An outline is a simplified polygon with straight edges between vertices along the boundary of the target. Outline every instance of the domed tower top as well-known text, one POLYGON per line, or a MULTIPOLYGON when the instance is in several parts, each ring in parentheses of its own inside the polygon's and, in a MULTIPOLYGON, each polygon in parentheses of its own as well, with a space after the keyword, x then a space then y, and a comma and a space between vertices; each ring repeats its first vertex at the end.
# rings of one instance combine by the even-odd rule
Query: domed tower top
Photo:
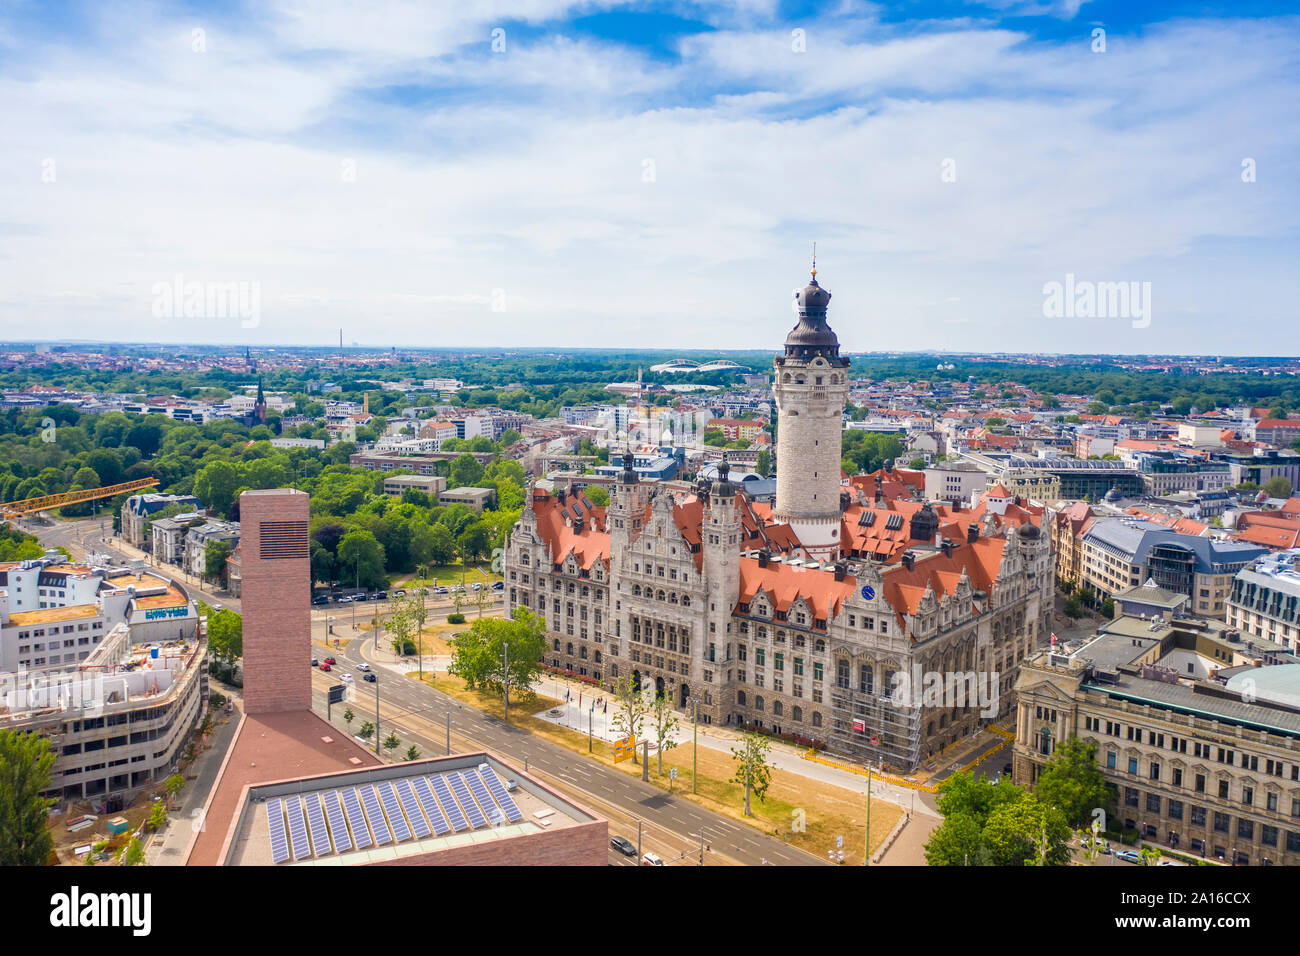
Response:
POLYGON ((725 498, 733 496, 736 492, 736 487, 729 479, 730 464, 724 460, 717 465, 717 477, 711 486, 711 494, 716 497, 725 498))
POLYGON ((827 322, 827 310, 832 294, 818 284, 814 250, 814 257, 810 280, 807 286, 795 293, 798 316, 798 322, 788 335, 785 344, 785 358, 807 361, 821 355, 833 365, 848 366, 848 360, 840 358, 838 338, 827 322))

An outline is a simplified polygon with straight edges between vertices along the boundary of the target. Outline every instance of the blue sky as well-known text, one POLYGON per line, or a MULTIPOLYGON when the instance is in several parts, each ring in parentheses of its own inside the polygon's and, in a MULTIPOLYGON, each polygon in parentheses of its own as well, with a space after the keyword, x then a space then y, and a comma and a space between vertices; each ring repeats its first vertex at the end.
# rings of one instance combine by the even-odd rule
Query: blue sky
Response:
POLYGON ((359 4, 314 2, 45 4, 0 0, 0 339, 162 340, 260 345, 357 341, 367 345, 777 348, 791 323, 791 290, 805 281, 810 243, 818 241, 820 277, 834 295, 830 318, 847 348, 1292 354, 1296 349, 1297 159, 1300 154, 1300 21, 1279 4, 1132 3, 1034 0, 987 3, 671 3, 522 0, 455 5, 396 0, 359 4), (1045 318, 1043 286, 1069 275, 1083 281, 1151 283, 1151 321, 1045 318), (255 283, 261 300, 256 323, 215 315, 195 320, 155 315, 156 287, 181 275, 186 283, 255 283))

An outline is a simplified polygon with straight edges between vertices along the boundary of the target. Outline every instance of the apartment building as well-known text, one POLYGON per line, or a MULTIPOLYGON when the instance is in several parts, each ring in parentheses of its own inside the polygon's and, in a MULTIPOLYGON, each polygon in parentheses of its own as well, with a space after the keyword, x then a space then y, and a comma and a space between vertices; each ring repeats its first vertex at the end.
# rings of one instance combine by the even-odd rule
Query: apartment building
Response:
POLYGON ((1189 596, 1193 613, 1221 619, 1225 616, 1227 597, 1237 572, 1265 553, 1265 549, 1258 546, 1183 534, 1149 521, 1123 518, 1096 519, 1082 537, 1081 583, 1108 597, 1151 579, 1159 586, 1189 596))
POLYGON ((1300 653, 1300 548, 1270 554, 1236 574, 1227 602, 1227 623, 1244 633, 1282 643, 1295 653, 1300 653))
POLYGON ((1061 742, 1073 736, 1096 743, 1099 768, 1118 793, 1118 816, 1124 827, 1137 829, 1147 841, 1216 861, 1244 865, 1300 865, 1300 664, 1260 665, 1211 645, 1218 642, 1190 628, 1164 628, 1152 633, 1150 622, 1122 619, 1112 633, 1101 634, 1080 646, 1041 650, 1023 663, 1016 685, 1018 709, 1012 771, 1017 784, 1033 784, 1061 742), (1203 662, 1201 672, 1186 677, 1187 659, 1203 662), (1206 651, 1223 655, 1207 660, 1206 651))

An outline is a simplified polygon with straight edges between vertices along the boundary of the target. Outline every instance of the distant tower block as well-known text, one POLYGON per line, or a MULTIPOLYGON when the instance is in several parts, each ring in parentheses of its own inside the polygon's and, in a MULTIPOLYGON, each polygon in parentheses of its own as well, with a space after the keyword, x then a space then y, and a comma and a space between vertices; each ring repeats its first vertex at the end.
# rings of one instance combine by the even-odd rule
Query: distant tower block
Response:
POLYGON ((790 524, 811 557, 826 560, 839 557, 842 415, 848 396, 848 359, 840 357, 838 338, 827 323, 827 307, 832 295, 817 284, 815 258, 809 285, 795 293, 799 321, 786 339, 784 354, 775 359, 774 395, 778 413, 777 440, 777 485, 773 517, 790 524))
POLYGON ((311 710, 311 645, 309 529, 309 495, 294 489, 251 490, 240 494, 243 634, 243 695, 247 714, 311 710))

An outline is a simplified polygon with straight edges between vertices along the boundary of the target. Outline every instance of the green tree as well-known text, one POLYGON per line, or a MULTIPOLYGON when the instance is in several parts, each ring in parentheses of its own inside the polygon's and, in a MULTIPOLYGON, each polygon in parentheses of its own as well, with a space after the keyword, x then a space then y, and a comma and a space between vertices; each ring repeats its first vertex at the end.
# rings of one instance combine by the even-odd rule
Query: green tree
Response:
POLYGON ((40 795, 49 788, 55 755, 47 739, 37 733, 0 729, 0 866, 45 866, 54 844, 49 830, 48 810, 55 802, 40 795))
POLYGON ((389 753, 391 759, 392 752, 400 745, 400 741, 394 732, 390 732, 383 742, 383 746, 389 753))
POLYGON ((350 707, 345 709, 342 717, 350 731, 350 724, 355 719, 355 715, 350 707))
POLYGON ((205 577, 211 580, 220 581, 223 585, 226 584, 228 567, 227 560, 233 552, 230 542, 221 540, 207 542, 204 549, 205 577))
MULTIPOLYGON (((145 860, 145 855, 141 844, 138 838, 132 837, 128 844, 124 846, 119 856, 120 863, 125 866, 136 866, 144 864, 145 860)), ((88 857, 93 854, 87 854, 88 857)))
POLYGON ((193 493, 206 506, 224 515, 229 513, 234 500, 234 492, 240 485, 239 474, 230 462, 223 460, 215 460, 203 466, 196 474, 193 493))
MULTIPOLYGON (((614 715, 611 720, 611 726, 620 738, 631 738, 636 743, 649 708, 644 689, 636 685, 632 677, 628 675, 619 679, 614 689, 615 705, 614 715)), ((639 762, 635 747, 633 753, 634 764, 639 762)))
POLYGON ((358 731, 358 735, 362 740, 367 741, 375 734, 375 727, 373 723, 369 721, 364 721, 358 731))
POLYGON ((164 788, 169 802, 174 800, 176 796, 184 787, 184 777, 180 774, 173 774, 164 781, 164 788))
POLYGON ((150 830, 155 831, 161 830, 167 821, 167 807, 164 802, 160 801, 153 804, 147 821, 147 825, 150 830))
POLYGON ((982 828, 978 819, 968 812, 946 817, 942 825, 934 830, 924 849, 927 864, 931 866, 982 866, 991 864, 991 859, 982 837, 982 828))
POLYGON ((206 603, 200 602, 199 607, 200 614, 206 615, 209 652, 211 656, 217 660, 232 664, 242 657, 242 615, 225 608, 216 612, 206 603))
POLYGON ((657 773, 663 776, 663 755, 666 750, 673 749, 679 745, 672 739, 672 735, 679 724, 679 719, 672 707, 671 701, 666 693, 654 695, 649 714, 650 725, 655 737, 657 758, 657 773))
POLYGON ((454 488, 468 486, 477 486, 482 479, 484 471, 483 467, 473 455, 467 452, 452 460, 448 484, 448 488, 454 488))
POLYGON ((405 757, 406 761, 413 761, 419 759, 421 753, 415 745, 411 745, 406 752, 405 757))
POLYGON ((339 543, 338 562, 340 570, 345 580, 350 573, 361 587, 380 588, 386 586, 385 561, 384 549, 375 536, 369 530, 355 529, 347 533, 339 543))
POLYGON ((740 747, 730 749, 737 762, 736 772, 729 782, 744 785, 744 815, 748 817, 752 816, 750 798, 751 792, 759 798, 760 802, 765 802, 765 795, 770 785, 772 768, 767 759, 771 741, 761 735, 746 731, 740 747))
POLYGON ((450 641, 453 651, 449 672, 462 677, 470 687, 481 687, 495 693, 508 694, 511 688, 519 689, 526 700, 533 696, 533 687, 541 673, 541 659, 546 649, 545 630, 540 618, 523 608, 516 608, 511 619, 478 618, 467 631, 459 633, 450 641))
POLYGON ((607 507, 610 500, 608 490, 601 486, 595 485, 589 485, 582 491, 586 498, 590 501, 592 505, 599 507, 607 507))
POLYGON ((1061 811, 1067 823, 1074 827, 1084 826, 1091 821, 1094 809, 1100 808, 1110 815, 1113 809, 1113 799, 1097 760, 1097 744, 1073 736, 1057 744, 1053 755, 1041 772, 1033 790, 1040 801, 1061 811))
POLYGON ((770 450, 763 448, 758 451, 755 469, 758 474, 766 478, 770 470, 771 454, 770 450))
POLYGON ((1022 866, 1037 862, 1043 865, 1066 865, 1069 861, 1069 840, 1071 832, 1061 811, 1043 804, 1031 794, 1022 792, 1019 798, 996 807, 991 813, 983 829, 983 840, 989 851, 994 866, 1022 866))
POLYGON ((1293 490, 1291 481, 1283 475, 1277 475, 1264 482, 1263 489, 1269 497, 1283 499, 1289 498, 1293 490))

